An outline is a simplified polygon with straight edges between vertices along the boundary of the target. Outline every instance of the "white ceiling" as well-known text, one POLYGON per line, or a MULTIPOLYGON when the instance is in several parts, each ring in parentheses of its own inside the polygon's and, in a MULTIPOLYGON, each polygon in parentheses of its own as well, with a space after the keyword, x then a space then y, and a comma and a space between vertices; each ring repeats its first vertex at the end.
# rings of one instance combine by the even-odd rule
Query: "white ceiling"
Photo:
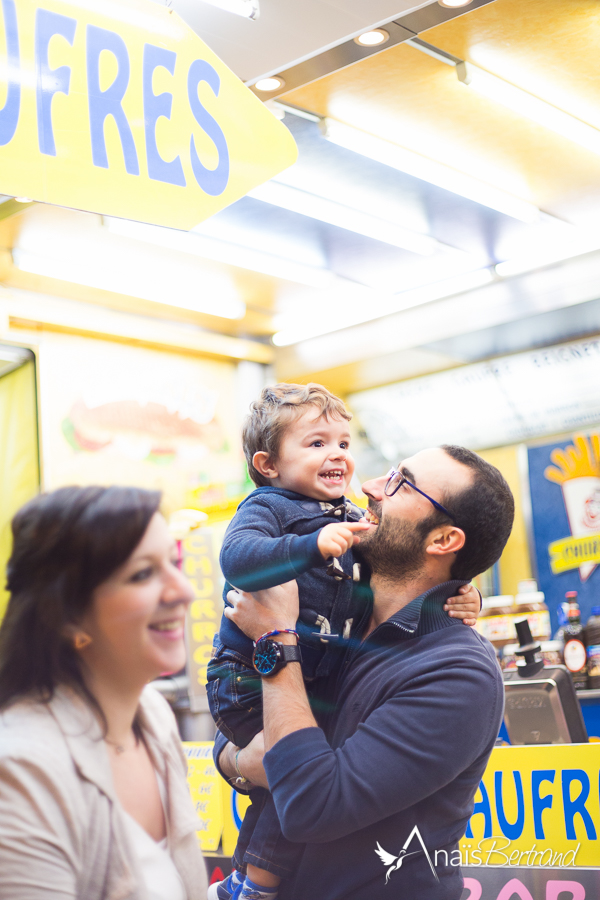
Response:
POLYGON ((392 21, 409 13, 437 3, 436 0, 324 0, 260 0, 260 17, 254 21, 220 10, 201 0, 152 0, 174 9, 230 68, 245 82, 254 82, 260 77, 280 71, 345 42, 367 30, 392 21))

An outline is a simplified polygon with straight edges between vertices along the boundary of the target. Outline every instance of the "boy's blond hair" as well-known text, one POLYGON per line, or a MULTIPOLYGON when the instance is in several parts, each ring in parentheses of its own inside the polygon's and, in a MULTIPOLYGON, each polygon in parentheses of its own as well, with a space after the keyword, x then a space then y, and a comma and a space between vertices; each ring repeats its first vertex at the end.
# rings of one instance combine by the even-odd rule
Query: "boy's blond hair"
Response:
POLYGON ((351 421, 352 415, 347 410, 342 400, 334 395, 323 386, 315 383, 304 385, 289 383, 278 384, 264 388, 259 399, 251 404, 250 413, 245 422, 242 434, 242 442, 250 476, 256 486, 268 486, 271 482, 258 472, 253 464, 254 453, 266 452, 271 460, 276 461, 285 429, 303 414, 308 406, 314 406, 319 412, 319 417, 341 418, 351 421))

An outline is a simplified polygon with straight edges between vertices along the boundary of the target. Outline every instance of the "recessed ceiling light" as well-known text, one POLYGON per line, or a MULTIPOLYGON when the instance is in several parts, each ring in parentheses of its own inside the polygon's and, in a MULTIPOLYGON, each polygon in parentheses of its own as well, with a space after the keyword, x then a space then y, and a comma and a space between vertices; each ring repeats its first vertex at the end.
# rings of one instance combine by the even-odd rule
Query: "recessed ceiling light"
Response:
POLYGON ((384 43, 389 40, 389 33, 381 28, 376 29, 364 33, 354 38, 354 41, 361 46, 369 47, 378 45, 384 43))
POLYGON ((438 0, 438 4, 443 7, 450 8, 457 8, 467 6, 471 4, 474 0, 438 0))
POLYGON ((33 202, 30 198, 20 196, 22 197, 16 197, 13 199, 17 202, 22 203, 29 203, 33 202))
POLYGON ((267 93, 273 92, 281 88, 285 85, 284 79, 279 76, 274 76, 272 77, 265 78, 258 80, 254 86, 257 90, 267 93))

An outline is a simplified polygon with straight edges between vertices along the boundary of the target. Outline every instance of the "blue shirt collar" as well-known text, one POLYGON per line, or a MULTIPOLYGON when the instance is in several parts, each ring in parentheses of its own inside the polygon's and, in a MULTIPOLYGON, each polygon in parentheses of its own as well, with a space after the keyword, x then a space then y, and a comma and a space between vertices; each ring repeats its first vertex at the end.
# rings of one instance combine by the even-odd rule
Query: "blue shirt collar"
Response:
POLYGON ((435 631, 461 623, 461 619, 451 618, 443 607, 449 598, 457 594, 459 588, 467 582, 463 580, 452 580, 433 587, 416 598, 392 616, 379 627, 383 627, 389 624, 395 626, 398 630, 399 634, 406 638, 418 637, 435 631))

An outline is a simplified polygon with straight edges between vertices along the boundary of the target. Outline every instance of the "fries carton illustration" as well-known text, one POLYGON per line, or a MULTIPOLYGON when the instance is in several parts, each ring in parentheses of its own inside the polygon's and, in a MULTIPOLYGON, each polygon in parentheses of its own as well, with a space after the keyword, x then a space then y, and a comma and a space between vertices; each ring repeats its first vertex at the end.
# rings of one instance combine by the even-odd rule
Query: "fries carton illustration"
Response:
POLYGON ((545 468, 545 478, 561 486, 572 537, 553 542, 549 546, 551 568, 555 575, 578 567, 582 583, 587 580, 600 562, 600 435, 596 433, 586 437, 580 434, 574 436, 573 443, 564 449, 554 449, 551 453, 552 466, 545 468))

